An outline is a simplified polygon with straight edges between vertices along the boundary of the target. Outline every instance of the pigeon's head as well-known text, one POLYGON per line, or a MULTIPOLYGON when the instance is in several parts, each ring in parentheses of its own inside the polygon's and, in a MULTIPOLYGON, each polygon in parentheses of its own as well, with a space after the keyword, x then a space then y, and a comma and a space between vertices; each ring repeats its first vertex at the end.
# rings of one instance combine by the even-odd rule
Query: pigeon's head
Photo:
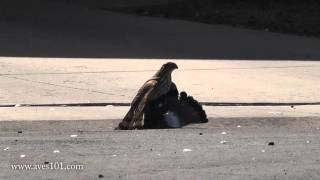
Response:
POLYGON ((178 67, 175 63, 171 62, 168 62, 164 64, 163 67, 163 68, 167 70, 172 71, 176 69, 178 69, 178 67))

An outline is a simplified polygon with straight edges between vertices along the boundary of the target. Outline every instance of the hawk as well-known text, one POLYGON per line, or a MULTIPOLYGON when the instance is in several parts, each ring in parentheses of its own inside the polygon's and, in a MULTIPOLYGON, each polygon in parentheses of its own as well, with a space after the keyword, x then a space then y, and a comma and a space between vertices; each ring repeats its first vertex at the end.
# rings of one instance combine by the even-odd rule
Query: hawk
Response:
POLYGON ((118 126, 118 129, 123 130, 129 129, 142 128, 143 115, 145 111, 146 104, 163 96, 167 94, 172 88, 176 88, 172 82, 171 75, 174 70, 179 68, 176 64, 172 62, 168 62, 162 65, 162 66, 151 79, 147 80, 144 84, 139 90, 132 102, 129 110, 122 121, 118 126))

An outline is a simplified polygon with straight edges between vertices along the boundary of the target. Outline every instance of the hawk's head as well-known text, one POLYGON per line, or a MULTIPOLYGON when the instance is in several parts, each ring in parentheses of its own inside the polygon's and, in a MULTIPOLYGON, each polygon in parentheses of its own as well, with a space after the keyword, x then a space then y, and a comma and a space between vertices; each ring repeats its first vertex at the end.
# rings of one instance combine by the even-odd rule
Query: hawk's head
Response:
POLYGON ((172 71, 176 69, 178 69, 178 67, 175 63, 171 62, 166 62, 168 63, 165 63, 162 67, 166 70, 172 71))

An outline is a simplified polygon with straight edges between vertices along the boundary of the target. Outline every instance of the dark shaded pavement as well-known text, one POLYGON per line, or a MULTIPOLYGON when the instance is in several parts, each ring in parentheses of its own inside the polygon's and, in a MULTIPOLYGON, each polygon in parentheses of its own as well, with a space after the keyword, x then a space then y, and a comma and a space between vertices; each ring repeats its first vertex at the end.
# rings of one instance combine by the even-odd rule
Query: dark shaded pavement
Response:
POLYGON ((308 38, 272 33, 241 29, 216 25, 209 25, 176 20, 171 20, 156 18, 141 17, 130 15, 118 14, 92 7, 87 8, 75 6, 69 3, 50 1, 13 2, 5 1, 0 3, 0 56, 21 57, 57 57, 88 58, 124 58, 145 59, 149 58, 199 59, 241 59, 288 60, 320 60, 320 39, 308 38))

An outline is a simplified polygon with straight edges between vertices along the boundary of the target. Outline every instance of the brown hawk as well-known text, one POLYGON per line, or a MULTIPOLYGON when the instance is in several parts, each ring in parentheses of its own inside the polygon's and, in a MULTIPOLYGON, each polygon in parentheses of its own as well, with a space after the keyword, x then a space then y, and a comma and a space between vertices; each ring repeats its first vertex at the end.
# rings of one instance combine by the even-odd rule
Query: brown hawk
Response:
POLYGON ((155 100, 168 93, 173 85, 171 78, 172 71, 179 67, 173 62, 169 62, 162 65, 162 66, 151 79, 147 80, 144 84, 139 90, 137 94, 133 100, 130 108, 128 112, 122 121, 118 126, 118 130, 119 129, 123 130, 128 129, 142 128, 142 124, 143 116, 145 109, 147 103, 151 101, 155 100))

